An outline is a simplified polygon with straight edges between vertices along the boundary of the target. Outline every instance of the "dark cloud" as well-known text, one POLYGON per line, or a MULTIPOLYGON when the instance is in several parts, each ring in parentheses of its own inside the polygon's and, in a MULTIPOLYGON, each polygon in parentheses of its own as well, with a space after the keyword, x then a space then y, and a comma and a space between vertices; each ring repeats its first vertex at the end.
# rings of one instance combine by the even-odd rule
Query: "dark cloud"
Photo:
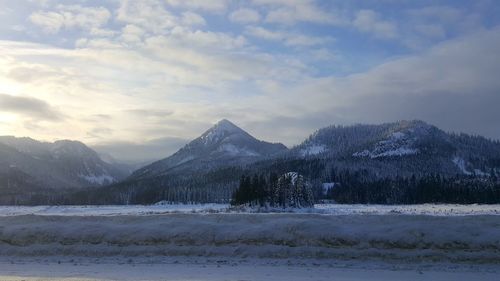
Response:
POLYGON ((33 120, 58 121, 64 119, 62 114, 56 109, 44 101, 39 99, 27 97, 19 97, 0 93, 0 110, 13 113, 18 114, 33 120))
MULTIPOLYGON (((500 80, 497 75, 500 71, 500 28, 477 32, 439 45, 422 54, 400 58, 381 65, 366 72, 343 77, 330 77, 312 80, 309 84, 289 90, 290 100, 299 101, 304 110, 299 110, 294 114, 276 114, 265 121, 266 124, 248 124, 265 137, 275 141, 280 140, 286 144, 297 144, 317 128, 332 124, 347 125, 357 123, 368 123, 373 124, 403 120, 419 119, 435 125, 444 130, 477 134, 500 140, 500 128, 498 124, 500 119, 500 80)), ((286 112, 285 108, 276 110, 286 112)))

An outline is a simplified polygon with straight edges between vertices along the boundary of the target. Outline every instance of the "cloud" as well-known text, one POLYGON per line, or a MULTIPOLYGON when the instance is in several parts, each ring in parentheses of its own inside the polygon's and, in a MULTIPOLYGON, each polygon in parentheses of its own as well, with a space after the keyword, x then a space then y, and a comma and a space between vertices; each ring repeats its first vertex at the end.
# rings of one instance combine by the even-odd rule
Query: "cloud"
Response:
POLYGON ((261 17, 258 11, 257 11, 253 9, 245 8, 241 8, 239 9, 234 11, 229 15, 229 19, 233 22, 245 24, 246 23, 255 23, 260 21, 261 17))
POLYGON ((429 6, 421 8, 415 9, 411 9, 407 12, 413 16, 425 19, 436 19, 441 22, 454 23, 462 19, 464 15, 463 11, 457 8, 444 6, 429 6))
POLYGON ((365 32, 373 34, 375 37, 380 38, 389 39, 397 37, 398 34, 397 27, 394 23, 380 19, 380 17, 377 13, 372 10, 361 10, 357 12, 357 13, 353 22, 353 26, 359 30, 365 32))
POLYGON ((183 12, 182 15, 182 22, 184 25, 191 26, 202 26, 206 25, 206 22, 204 18, 200 15, 196 13, 187 11, 189 12, 183 12))
POLYGON ((165 33, 167 29, 177 26, 178 18, 170 12, 165 9, 163 2, 156 0, 151 0, 133 1, 125 0, 119 3, 121 4, 117 10, 117 14, 116 19, 119 21, 134 25, 140 27, 149 32, 157 34, 165 33))
POLYGON ((446 37, 446 32, 445 28, 441 25, 437 24, 419 24, 414 26, 415 31, 429 38, 436 38, 441 39, 446 37))
POLYGON ((166 3, 171 6, 189 9, 201 10, 209 12, 225 12, 230 2, 229 0, 212 0, 208 1, 190 0, 165 0, 166 3))
POLYGON ((140 42, 145 34, 145 31, 141 28, 135 25, 131 24, 127 24, 126 26, 122 28, 121 35, 121 37, 124 41, 129 42, 140 42))
MULTIPOLYGON (((302 99, 300 114, 292 114, 280 109, 280 117, 307 118, 326 120, 317 123, 377 123, 405 119, 423 119, 446 130, 463 131, 500 139, 500 132, 498 128, 500 96, 498 92, 500 82, 496 75, 500 70, 500 54, 496 48, 500 43, 500 26, 491 30, 479 32, 445 42, 420 55, 410 56, 391 61, 376 67, 367 72, 340 77, 328 77, 315 79, 302 83, 299 87, 283 88, 291 102, 307 95, 308 99, 302 99)), ((282 108, 289 107, 285 103, 282 108)), ((312 130, 304 127, 304 131, 312 130)))
POLYGON ((189 142, 189 140, 180 138, 165 137, 148 141, 141 143, 137 143, 126 141, 116 141, 97 144, 92 146, 93 149, 100 153, 108 154, 120 161, 131 163, 153 162, 153 161, 161 159, 171 155, 184 145, 189 142))
POLYGON ((334 10, 325 11, 316 5, 315 1, 309 0, 291 0, 287 1, 277 0, 253 0, 252 3, 258 6, 263 6, 268 8, 268 12, 265 18, 265 22, 288 25, 293 25, 301 22, 305 22, 318 24, 339 25, 346 25, 346 20, 341 15, 341 14, 334 10))
POLYGON ((110 128, 104 127, 97 127, 92 129, 86 134, 93 138, 98 138, 107 137, 113 134, 114 130, 110 128))
MULTIPOLYGON (((407 9, 425 5, 407 4, 399 6, 401 13, 392 13, 395 8, 386 9, 388 1, 379 4, 365 3, 361 12, 358 4, 341 4, 335 1, 287 0, 209 1, 143 0, 99 2, 111 11, 109 19, 79 17, 83 10, 48 3, 39 11, 24 11, 47 32, 61 32, 55 36, 46 36, 37 28, 14 34, 2 29, 5 38, 20 38, 18 42, 0 41, 0 91, 19 98, 24 93, 36 93, 36 97, 61 116, 59 122, 30 122, 27 111, 0 115, 0 130, 41 138, 73 138, 92 143, 125 140, 138 144, 166 136, 186 140, 197 136, 218 119, 229 118, 262 139, 295 144, 318 127, 335 123, 348 124, 359 122, 375 123, 403 119, 421 118, 448 129, 456 129, 500 137, 494 121, 500 119, 493 105, 497 104, 499 61, 493 46, 498 46, 498 29, 485 29, 497 23, 496 19, 484 17, 484 27, 476 27, 467 32, 462 26, 475 12, 469 13, 465 4, 457 20, 457 11, 441 8, 407 9), (370 52, 361 44, 372 37, 394 40, 370 42, 370 52), (413 43, 417 51, 407 48, 413 43)), ((26 18, 13 8, 16 21, 8 24, 26 24, 26 18)), ((90 2, 79 1, 83 7, 90 2)))
POLYGON ((321 45, 333 42, 334 40, 333 38, 325 36, 321 37, 310 36, 306 35, 287 32, 281 31, 274 31, 257 26, 248 26, 245 30, 246 34, 259 38, 272 41, 281 41, 284 45, 289 46, 300 47, 321 45))
POLYGON ((140 117, 147 118, 151 118, 149 117, 156 118, 165 118, 170 116, 175 112, 167 110, 147 109, 131 109, 129 110, 125 110, 126 113, 135 115, 140 117))
POLYGON ((107 23, 112 14, 104 7, 83 7, 79 5, 58 5, 55 11, 39 11, 32 13, 29 17, 31 22, 41 27, 46 33, 56 33, 63 29, 67 29, 78 28, 88 30, 99 27, 107 23))
POLYGON ((59 121, 63 119, 63 115, 56 109, 44 101, 35 98, 27 97, 21 97, 4 94, 0 93, 0 109, 5 112, 8 112, 20 115, 25 118, 30 119, 36 120, 51 121, 59 121))

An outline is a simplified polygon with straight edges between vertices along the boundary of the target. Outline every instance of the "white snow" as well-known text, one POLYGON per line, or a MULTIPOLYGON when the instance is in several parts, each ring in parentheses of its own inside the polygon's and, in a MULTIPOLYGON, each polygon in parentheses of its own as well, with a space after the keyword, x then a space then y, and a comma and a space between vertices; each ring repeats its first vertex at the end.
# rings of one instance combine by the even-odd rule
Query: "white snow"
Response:
POLYGON ((377 154, 374 154, 370 157, 375 158, 380 157, 395 156, 399 156, 416 154, 420 151, 417 149, 410 148, 404 147, 399 147, 399 148, 382 152, 377 154))
POLYGON ((381 157, 387 157, 402 156, 418 154, 420 149, 413 148, 413 146, 415 139, 410 137, 402 132, 394 132, 385 140, 379 141, 372 150, 364 150, 360 152, 356 152, 351 155, 354 157, 369 157, 373 159, 381 157))
POLYGON ((0 206, 0 217, 5 216, 35 215, 40 216, 106 216, 129 215, 146 215, 172 213, 183 213, 204 212, 208 213, 227 209, 230 206, 226 204, 170 204, 167 202, 162 201, 154 205, 120 205, 86 206, 87 205, 53 206, 0 206))
POLYGON ((428 204, 406 205, 376 205, 354 204, 316 204, 314 208, 317 213, 333 215, 389 215, 393 214, 408 215, 444 216, 464 216, 487 215, 500 215, 500 204, 483 205, 479 204, 462 205, 460 204, 428 204))
POLYGON ((33 257, 56 256, 107 257, 118 256, 185 256, 261 258, 305 258, 375 260, 391 260, 401 262, 441 261, 446 262, 499 263, 500 233, 497 216, 419 216, 397 215, 347 215, 337 216, 313 214, 195 214, 184 213, 140 216, 35 216, 31 215, 0 217, 0 257, 11 256, 24 256, 33 257))
MULTIPOLYGON (((172 204, 162 201, 154 205, 128 205, 124 206, 114 205, 94 206, 78 205, 66 206, 0 206, 0 217, 9 216, 31 215, 44 216, 108 216, 131 215, 145 215, 179 213, 249 213, 262 212, 262 210, 246 209, 239 209, 236 211, 227 204, 172 204)), ((451 216, 497 215, 500 215, 500 205, 484 205, 474 204, 470 205, 448 204, 393 205, 374 205, 352 204, 316 204, 313 209, 294 209, 284 210, 286 212, 328 215, 357 215, 361 214, 378 215, 398 214, 405 215, 451 216)), ((288 173, 293 177, 297 173, 288 173)), ((278 208, 271 211, 274 212, 279 212, 278 208)))
POLYGON ((322 183, 322 189, 323 195, 326 195, 330 189, 334 188, 336 184, 337 183, 331 182, 327 183, 322 183))
POLYGON ((184 163, 188 162, 195 159, 195 157, 191 155, 189 156, 188 156, 182 159, 178 162, 177 163, 176 165, 180 165, 184 163))
POLYGON ((291 184, 295 185, 299 176, 300 175, 296 172, 288 172, 284 174, 284 178, 286 179, 290 179, 291 184))
POLYGON ((466 163, 464 159, 457 156, 455 156, 452 160, 455 165, 461 170, 463 174, 467 175, 471 175, 472 173, 467 170, 466 167, 466 163))
POLYGON ((91 174, 89 175, 81 175, 80 173, 79 177, 85 180, 90 183, 97 184, 101 185, 106 184, 112 183, 116 181, 117 180, 113 177, 107 174, 103 174, 98 176, 96 175, 91 174))
POLYGON ((405 137, 406 135, 405 133, 401 132, 395 132, 393 133, 392 134, 392 138, 397 139, 401 139, 405 137))
POLYGON ((474 174, 477 176, 484 177, 488 177, 491 175, 487 173, 486 173, 479 169, 474 169, 474 174))
POLYGON ((401 265, 390 263, 378 264, 354 261, 346 262, 318 260, 290 259, 285 260, 249 259, 240 260, 228 259, 194 259, 172 258, 159 260, 131 258, 125 259, 107 259, 89 260, 76 257, 68 259, 63 258, 38 260, 28 259, 0 262, 0 281, 108 281, 112 280, 127 281, 219 281, 224 280, 271 281, 359 281, 363 280, 380 281, 410 281, 415 280, 438 281, 470 281, 497 280, 499 269, 491 266, 464 266, 449 264, 429 264, 401 265))
POLYGON ((260 154, 254 151, 244 148, 238 147, 232 144, 222 144, 218 149, 219 152, 225 152, 232 156, 259 156, 260 154))
POLYGON ((228 134, 240 132, 241 130, 229 121, 224 119, 220 121, 215 125, 208 131, 203 135, 201 137, 205 145, 212 144, 218 142, 222 139, 228 134))
POLYGON ((375 152, 378 150, 375 150, 371 152, 367 150, 366 150, 359 152, 354 153, 352 156, 357 157, 369 157, 373 159, 376 158, 382 157, 401 156, 417 154, 420 150, 411 148, 404 147, 400 147, 398 148, 381 152, 375 152))
POLYGON ((179 205, 159 204, 154 206, 72 206, 0 207, 0 280, 11 281, 72 280, 208 280, 272 280, 276 281, 311 280, 458 280, 496 280, 499 273, 500 228, 499 223, 500 205, 429 205, 399 206, 322 204, 315 206, 314 213, 235 213, 226 209, 228 205, 179 205))
POLYGON ((327 150, 326 146, 319 144, 314 144, 307 146, 299 151, 303 157, 306 156, 317 155, 326 151, 328 151, 327 150))

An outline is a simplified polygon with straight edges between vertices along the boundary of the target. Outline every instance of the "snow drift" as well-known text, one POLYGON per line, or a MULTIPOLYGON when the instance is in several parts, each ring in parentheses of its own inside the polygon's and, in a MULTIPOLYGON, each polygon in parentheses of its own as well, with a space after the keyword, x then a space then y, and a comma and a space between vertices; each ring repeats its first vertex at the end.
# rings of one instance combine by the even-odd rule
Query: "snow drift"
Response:
POLYGON ((316 258, 394 259, 412 261, 431 260, 500 263, 500 222, 496 216, 435 217, 427 216, 387 215, 382 216, 364 215, 335 216, 312 214, 168 214, 144 216, 36 216, 32 215, 0 217, 0 256, 34 256, 67 255, 99 257, 108 256, 208 256, 286 258, 293 257, 316 258))

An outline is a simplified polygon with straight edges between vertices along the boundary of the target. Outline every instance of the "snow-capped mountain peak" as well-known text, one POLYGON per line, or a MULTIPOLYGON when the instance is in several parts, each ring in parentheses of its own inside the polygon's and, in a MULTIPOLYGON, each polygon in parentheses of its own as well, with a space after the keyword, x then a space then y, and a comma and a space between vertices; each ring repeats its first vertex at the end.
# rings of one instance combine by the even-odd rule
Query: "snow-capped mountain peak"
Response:
POLYGON ((200 136, 189 143, 171 156, 156 162, 137 171, 132 176, 146 177, 163 174, 172 169, 177 169, 196 170, 202 167, 205 169, 233 164, 234 165, 240 165, 252 162, 281 151, 286 150, 284 145, 270 143, 256 139, 245 131, 226 119, 222 119, 200 136))
POLYGON ((218 122, 211 128, 204 133, 200 138, 203 142, 203 143, 207 145, 217 143, 230 135, 239 134, 248 134, 233 123, 226 119, 223 119, 218 122))

